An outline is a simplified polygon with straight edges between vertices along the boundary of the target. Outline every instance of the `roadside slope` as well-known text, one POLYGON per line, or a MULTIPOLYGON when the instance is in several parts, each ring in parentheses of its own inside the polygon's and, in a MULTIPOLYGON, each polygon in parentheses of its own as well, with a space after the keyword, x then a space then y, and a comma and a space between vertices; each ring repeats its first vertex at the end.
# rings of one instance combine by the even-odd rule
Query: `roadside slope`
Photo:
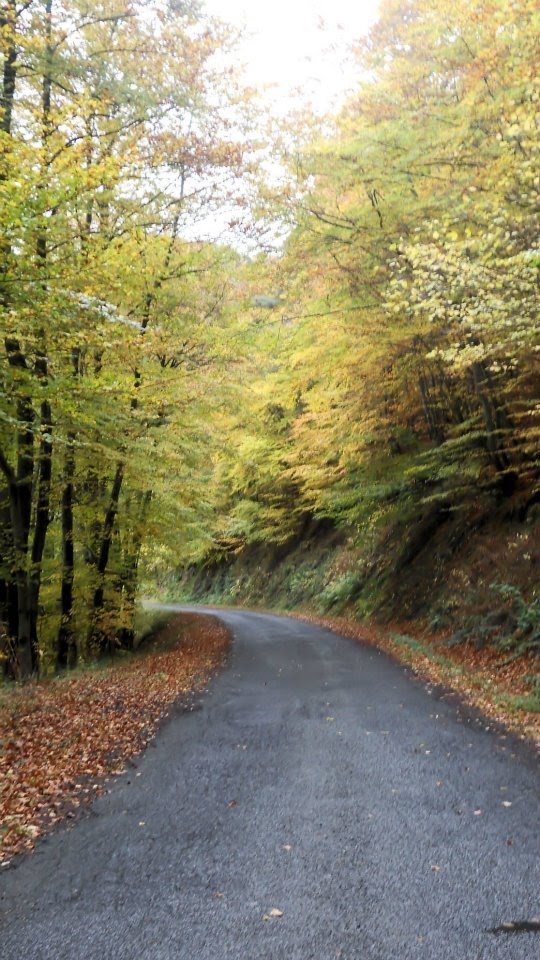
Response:
POLYGON ((336 529, 330 521, 307 519, 296 535, 282 544, 249 543, 235 554, 175 573, 162 585, 167 598, 188 602, 221 604, 291 613, 377 645, 434 680, 446 683, 472 704, 517 731, 540 742, 540 603, 537 572, 540 567, 540 530, 535 502, 527 513, 516 505, 468 515, 446 516, 441 524, 430 523, 431 514, 419 515, 414 527, 391 526, 375 545, 359 544, 357 532, 336 529))

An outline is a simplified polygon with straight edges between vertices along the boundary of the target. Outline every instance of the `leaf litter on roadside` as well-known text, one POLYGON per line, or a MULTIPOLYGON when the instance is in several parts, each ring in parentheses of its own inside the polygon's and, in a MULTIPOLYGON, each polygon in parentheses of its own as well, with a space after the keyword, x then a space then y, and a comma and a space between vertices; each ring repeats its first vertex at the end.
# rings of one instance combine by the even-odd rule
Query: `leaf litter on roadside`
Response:
POLYGON ((6 863, 14 854, 33 847, 36 839, 62 818, 71 817, 81 804, 104 792, 103 779, 122 772, 126 761, 139 753, 152 737, 172 702, 181 695, 203 688, 212 672, 223 660, 229 641, 228 630, 215 618, 183 614, 172 619, 155 639, 167 644, 165 649, 142 653, 97 672, 76 674, 16 688, 5 694, 0 705, 0 863, 6 863))

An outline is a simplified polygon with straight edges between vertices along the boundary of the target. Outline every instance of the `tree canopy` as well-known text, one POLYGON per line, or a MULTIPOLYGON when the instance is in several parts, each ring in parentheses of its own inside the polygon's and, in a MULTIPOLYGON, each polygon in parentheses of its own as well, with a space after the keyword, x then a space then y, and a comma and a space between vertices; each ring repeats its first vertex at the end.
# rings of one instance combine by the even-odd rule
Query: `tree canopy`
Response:
POLYGON ((301 132, 284 127, 269 168, 249 93, 224 63, 234 32, 190 0, 3 0, 0 11, 2 78, 0 106, 0 320, 3 344, 0 360, 0 614, 7 671, 16 678, 55 664, 60 667, 133 643, 133 611, 141 584, 173 567, 234 554, 250 543, 283 544, 309 516, 325 517, 376 547, 390 522, 411 528, 420 513, 466 510, 475 497, 517 498, 526 505, 538 496, 539 441, 538 338, 540 168, 538 46, 540 14, 534 0, 383 0, 376 26, 356 46, 360 84, 338 115, 301 132), (244 236, 285 224, 289 235, 278 252, 253 254, 246 245, 196 239, 198 223, 241 227, 248 199, 253 211, 244 236))

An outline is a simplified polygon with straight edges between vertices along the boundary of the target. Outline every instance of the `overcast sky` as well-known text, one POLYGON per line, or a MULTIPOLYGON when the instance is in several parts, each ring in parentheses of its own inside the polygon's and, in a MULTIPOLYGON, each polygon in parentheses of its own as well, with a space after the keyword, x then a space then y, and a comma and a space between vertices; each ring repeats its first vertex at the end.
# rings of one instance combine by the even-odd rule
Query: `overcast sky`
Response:
POLYGON ((278 111, 282 102, 288 100, 288 94, 297 87, 301 89, 303 98, 322 111, 329 109, 353 84, 355 74, 347 54, 347 46, 354 39, 364 34, 376 17, 379 0, 265 0, 205 0, 206 8, 224 20, 233 23, 245 23, 248 34, 241 47, 240 56, 246 64, 249 82, 256 86, 273 85, 268 94, 278 111))

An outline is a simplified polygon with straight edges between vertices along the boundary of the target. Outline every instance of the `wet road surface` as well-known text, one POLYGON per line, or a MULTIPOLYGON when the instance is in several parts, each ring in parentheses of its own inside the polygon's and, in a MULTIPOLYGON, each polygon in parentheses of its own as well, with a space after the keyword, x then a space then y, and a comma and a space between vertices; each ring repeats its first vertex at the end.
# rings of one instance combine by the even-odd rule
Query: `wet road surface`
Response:
POLYGON ((466 714, 454 699, 426 685, 381 653, 297 620, 238 611, 219 612, 235 636, 228 664, 198 699, 194 712, 173 711, 151 747, 72 828, 62 827, 0 876, 0 956, 5 960, 317 960, 536 960, 540 955, 540 932, 491 933, 501 923, 540 917, 540 807, 537 761, 530 749, 466 714))

